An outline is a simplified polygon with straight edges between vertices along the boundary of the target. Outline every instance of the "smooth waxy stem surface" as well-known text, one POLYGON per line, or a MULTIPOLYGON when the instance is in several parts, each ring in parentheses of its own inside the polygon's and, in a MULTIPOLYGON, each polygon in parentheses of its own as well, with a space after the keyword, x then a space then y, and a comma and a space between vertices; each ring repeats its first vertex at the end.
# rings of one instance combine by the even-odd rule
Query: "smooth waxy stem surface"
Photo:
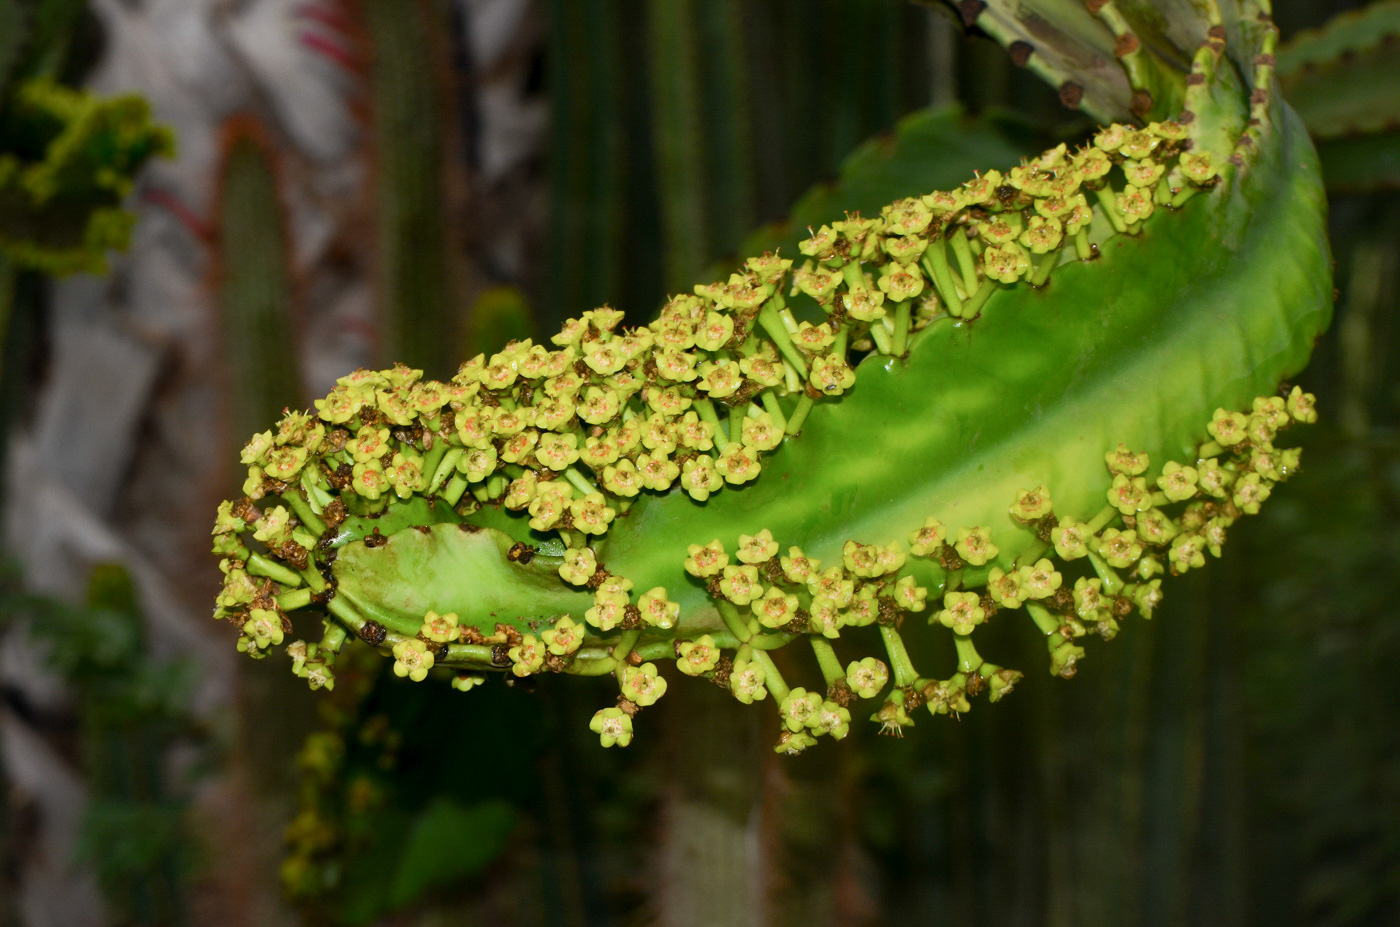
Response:
POLYGON ((1006 695, 1021 673, 987 662, 972 642, 980 625, 1009 619, 1046 638, 1051 672, 1072 676, 1089 631, 1110 639, 1130 614, 1152 615, 1164 576, 1198 568, 1298 465, 1298 452, 1274 446, 1280 429, 1315 417, 1309 395, 1279 385, 1301 367, 1330 314, 1330 281, 1316 158, 1296 117, 1271 94, 1272 27, 1250 29, 1258 54, 1232 54, 1221 37, 1202 43, 1181 121, 1107 127, 1078 151, 1060 147, 1014 169, 816 228, 794 257, 754 257, 727 280, 672 299, 648 328, 626 329, 607 307, 567 324, 547 347, 522 341, 467 362, 449 383, 427 381, 408 368, 350 374, 312 414, 296 413, 246 447, 247 497, 222 506, 214 536, 228 579, 217 613, 241 627, 240 648, 261 657, 291 629, 279 614, 314 605, 328 613, 323 641, 294 644, 294 668, 316 685, 332 685, 334 655, 350 632, 393 656, 395 672, 416 680, 454 669, 615 675, 622 694, 592 725, 606 747, 631 741, 633 715, 665 694, 670 673, 714 678, 744 703, 771 698, 785 725, 778 751, 799 752, 820 735, 846 736, 854 698, 887 696, 874 720, 897 733, 925 706, 934 714, 968 711, 971 697, 1006 695), (904 635, 953 634, 958 663, 929 676, 912 663, 904 635), (767 652, 784 644, 811 649, 812 679, 786 681, 767 652), (881 653, 850 652, 843 630, 876 627, 881 653))

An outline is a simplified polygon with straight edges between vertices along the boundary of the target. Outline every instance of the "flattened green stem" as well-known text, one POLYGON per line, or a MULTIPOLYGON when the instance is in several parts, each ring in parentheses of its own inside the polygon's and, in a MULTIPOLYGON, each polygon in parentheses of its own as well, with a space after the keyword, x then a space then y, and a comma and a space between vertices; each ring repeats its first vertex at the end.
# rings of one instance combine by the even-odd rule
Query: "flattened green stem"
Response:
POLYGON ((845 673, 831 643, 824 638, 812 636, 809 640, 828 688, 845 677, 845 673))
POLYGON ((998 286, 997 280, 987 277, 971 298, 963 306, 963 318, 973 318, 978 314, 985 303, 998 286))
POLYGON ((958 634, 953 637, 958 658, 958 672, 966 674, 971 674, 981 667, 984 661, 978 653, 969 635, 962 635, 958 634))
POLYGON ((753 660, 763 667, 765 676, 765 686, 774 699, 779 704, 788 697, 790 690, 777 667, 766 651, 754 649, 753 654, 753 660))
POLYGON ((804 392, 800 397, 792 415, 788 418, 786 430, 787 435, 795 435, 799 433, 807 417, 813 406, 813 400, 804 392))
POLYGON ((300 521, 318 537, 326 532, 326 525, 323 520, 319 518, 305 499, 293 487, 280 496, 294 512, 300 521))
POLYGON ((303 587, 283 593, 277 597, 277 604, 284 611, 290 611, 298 609, 310 604, 313 593, 311 589, 303 587))
POLYGON ((289 588, 295 588, 302 585, 302 578, 294 571, 275 562, 260 554, 252 553, 248 560, 247 572, 269 578, 289 588))
POLYGON ((918 674, 915 668, 899 633, 895 628, 882 624, 879 629, 890 661, 896 687, 902 688, 912 684, 917 680, 918 674))
POLYGON ((1042 605, 1037 602, 1026 602, 1025 606, 1027 612, 1041 632, 1047 636, 1058 632, 1060 625, 1059 621, 1042 605))
POLYGON ((923 264, 933 281, 940 297, 943 301, 950 315, 958 316, 962 314, 962 302, 955 285, 943 243, 940 239, 935 238, 929 244, 924 256, 923 264))
POLYGON ((781 294, 777 294, 764 304, 759 313, 758 322, 778 347, 782 355, 805 380, 808 375, 808 370, 801 355, 791 341, 787 329, 777 311, 786 306, 781 294))
POLYGON ((961 228, 955 228, 949 237, 952 244, 954 254, 960 270, 963 294, 971 294, 975 292, 978 286, 978 278, 975 261, 966 235, 961 228))
POLYGON ((1102 581, 1104 594, 1115 595, 1121 594, 1125 583, 1112 568, 1095 551, 1089 550, 1088 556, 1095 572, 1102 581))
POLYGON ((692 402, 701 419, 711 424, 715 431, 715 441, 716 449, 722 452, 730 442, 726 427, 717 414, 713 404, 709 399, 697 398, 692 402))

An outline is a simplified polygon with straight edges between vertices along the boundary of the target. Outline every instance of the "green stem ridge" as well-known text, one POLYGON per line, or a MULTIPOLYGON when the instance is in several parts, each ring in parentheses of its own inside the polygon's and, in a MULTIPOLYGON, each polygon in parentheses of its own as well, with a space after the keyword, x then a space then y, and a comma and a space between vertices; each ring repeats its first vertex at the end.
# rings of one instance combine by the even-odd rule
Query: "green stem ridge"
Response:
MULTIPOLYGON (((1330 310, 1316 166, 1298 123, 1278 101, 1234 92, 1247 82, 1223 59, 1215 64, 1221 84, 1188 125, 1109 126, 1083 151, 1053 150, 1005 174, 988 171, 954 191, 897 201, 869 220, 855 215, 813 231, 796 262, 771 254, 751 259, 730 278, 672 298, 646 329, 620 329, 620 313, 603 307, 566 324, 548 347, 524 340, 470 360, 446 383, 405 367, 348 374, 310 417, 298 412, 244 450, 247 497, 221 507, 214 535, 228 575, 219 612, 244 624, 244 649, 267 649, 263 591, 247 573, 282 582, 288 608, 324 603, 333 621, 394 655, 398 672, 420 678, 436 665, 617 676, 626 693, 664 693, 653 664, 675 660, 683 672, 725 683, 742 702, 773 695, 789 729, 779 748, 790 753, 809 690, 785 681, 767 651, 806 637, 830 692, 846 679, 835 643, 846 629, 877 625, 890 667, 851 664, 850 690, 896 689, 875 717, 891 733, 909 725, 914 707, 961 713, 983 662, 970 637, 992 614, 1022 607, 1049 641, 1052 673, 1068 677, 1084 652, 1073 639, 1157 605, 1161 573, 1191 571, 1297 467, 1297 452, 1272 444, 1280 428, 1315 418, 1310 395, 1277 387, 1302 365, 1330 310), (950 680, 920 679, 901 634, 924 634, 923 622, 952 632, 959 670, 950 680), (277 561, 298 521, 324 538, 309 555, 335 586, 322 593, 277 561), (292 514, 270 505, 300 466, 334 497, 319 513, 287 496, 292 514), (426 457, 405 436, 431 419, 436 438, 426 457), (949 311, 934 324, 913 309, 935 292, 949 311)), ((805 737, 844 731, 844 722, 817 697, 805 737)), ((594 717, 606 745, 631 731, 612 707, 594 717)), ((1155 58, 1132 78, 1162 86, 1155 58)), ((628 697, 625 720, 651 702, 628 697)), ((1248 77, 1266 86, 1265 63, 1248 77)))

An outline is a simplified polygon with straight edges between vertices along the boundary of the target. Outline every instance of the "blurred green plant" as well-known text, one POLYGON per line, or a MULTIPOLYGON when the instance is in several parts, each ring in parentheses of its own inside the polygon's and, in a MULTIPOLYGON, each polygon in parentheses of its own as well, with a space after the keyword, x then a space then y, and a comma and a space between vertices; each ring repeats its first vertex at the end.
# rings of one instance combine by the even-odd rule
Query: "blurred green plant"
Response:
POLYGON ((292 252, 277 174, 276 151, 259 124, 250 117, 235 117, 224 126, 222 158, 217 181, 217 226, 214 269, 216 295, 222 321, 224 352, 230 366, 234 434, 302 403, 301 369, 295 309, 296 292, 292 276, 292 252))
POLYGON ((117 564, 95 566, 90 578, 86 603, 81 608, 18 591, 17 577, 7 575, 0 598, 0 611, 8 620, 27 619, 32 637, 43 645, 48 666, 69 684, 75 694, 82 770, 89 790, 89 803, 84 813, 77 860, 93 866, 112 922, 116 925, 178 924, 185 922, 187 885, 200 859, 188 816, 191 788, 209 762, 207 733, 188 709, 196 669, 187 661, 157 661, 148 651, 143 620, 129 574, 117 564), (170 749, 177 744, 195 748, 180 772, 171 776, 170 749))
POLYGON ((134 175, 149 158, 173 154, 173 135, 152 123, 148 104, 136 95, 105 99, 60 84, 72 37, 87 4, 81 0, 0 0, 0 258, 53 274, 102 271, 108 250, 126 245, 133 219, 121 206, 132 189, 134 175))
POLYGON ((375 264, 384 358, 442 372, 451 370, 460 336, 460 321, 454 309, 455 290, 449 256, 448 116, 450 96, 442 36, 449 22, 444 5, 433 0, 358 0, 350 7, 357 12, 365 54, 370 158, 377 258, 375 264))
POLYGON ((1356 10, 1341 13, 1318 29, 1301 32, 1280 48, 1278 57, 1279 79, 1286 95, 1317 142, 1329 190, 1353 191, 1400 186, 1400 91, 1400 1, 1382 0, 1356 10))

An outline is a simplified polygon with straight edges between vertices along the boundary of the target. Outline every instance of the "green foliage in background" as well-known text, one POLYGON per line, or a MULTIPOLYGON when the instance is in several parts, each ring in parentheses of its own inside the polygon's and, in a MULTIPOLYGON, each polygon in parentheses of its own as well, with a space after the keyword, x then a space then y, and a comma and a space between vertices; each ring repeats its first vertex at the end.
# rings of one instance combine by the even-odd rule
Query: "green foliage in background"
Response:
POLYGON ((196 668, 186 661, 157 661, 148 650, 144 623, 130 576, 119 565, 107 564, 93 568, 85 604, 78 607, 18 592, 16 577, 7 577, 0 593, 0 613, 8 621, 25 620, 51 667, 75 692, 81 766, 89 791, 77 859, 95 869, 113 925, 180 924, 185 918, 185 892, 200 856, 187 814, 192 783, 208 767, 207 734, 193 719, 188 705, 196 668), (171 746, 195 747, 182 773, 173 776, 167 762, 171 746))
POLYGON ((148 104, 134 95, 103 100, 59 83, 85 3, 80 0, 0 0, 0 258, 53 274, 102 271, 108 250, 125 246, 133 219, 121 206, 132 189, 133 176, 148 159, 173 153, 173 136, 152 123, 148 104))

